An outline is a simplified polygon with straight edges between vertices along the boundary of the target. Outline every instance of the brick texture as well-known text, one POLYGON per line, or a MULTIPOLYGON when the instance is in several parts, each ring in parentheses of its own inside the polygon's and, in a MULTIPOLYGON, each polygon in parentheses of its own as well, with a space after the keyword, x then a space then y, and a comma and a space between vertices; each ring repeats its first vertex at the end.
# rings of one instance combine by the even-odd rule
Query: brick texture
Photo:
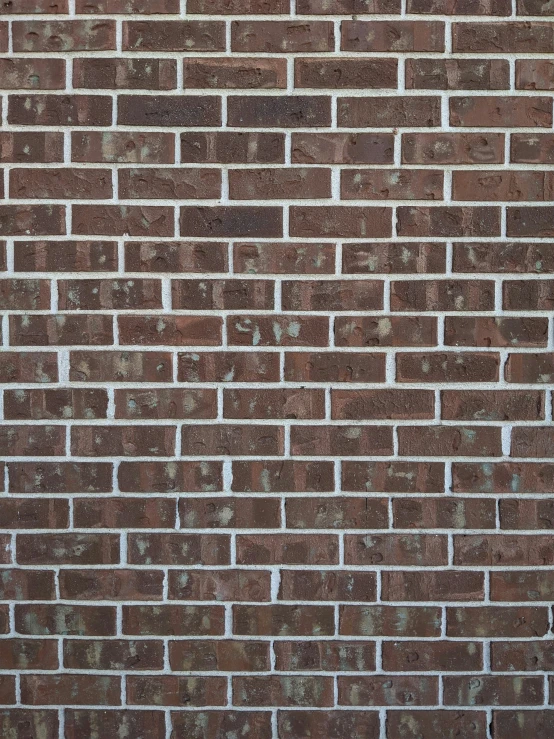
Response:
POLYGON ((550 0, 5 0, 0 6, 0 735, 8 739, 525 739, 554 737, 554 456, 553 401, 554 371, 554 2, 550 0))

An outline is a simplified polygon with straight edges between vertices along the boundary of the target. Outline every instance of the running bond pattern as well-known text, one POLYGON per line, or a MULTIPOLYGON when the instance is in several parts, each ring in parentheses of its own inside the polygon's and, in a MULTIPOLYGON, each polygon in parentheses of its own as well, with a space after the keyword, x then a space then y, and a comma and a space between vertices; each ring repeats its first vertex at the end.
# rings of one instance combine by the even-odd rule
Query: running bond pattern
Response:
POLYGON ((554 267, 554 2, 541 0, 8 0, 0 4, 1 164, 0 203, 2 343, 0 453, 6 461, 0 498, 0 734, 8 739, 543 739, 554 736, 554 651, 551 604, 554 594, 554 430, 552 422, 554 267))

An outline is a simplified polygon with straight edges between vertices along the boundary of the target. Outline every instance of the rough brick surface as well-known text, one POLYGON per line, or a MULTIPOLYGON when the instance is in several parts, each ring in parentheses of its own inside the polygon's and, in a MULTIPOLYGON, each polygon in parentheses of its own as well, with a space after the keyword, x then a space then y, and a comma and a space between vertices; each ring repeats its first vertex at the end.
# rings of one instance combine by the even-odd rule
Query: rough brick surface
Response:
POLYGON ((549 739, 554 736, 554 447, 553 412, 554 356, 554 0, 7 0, 0 3, 0 725, 1 739, 549 739))

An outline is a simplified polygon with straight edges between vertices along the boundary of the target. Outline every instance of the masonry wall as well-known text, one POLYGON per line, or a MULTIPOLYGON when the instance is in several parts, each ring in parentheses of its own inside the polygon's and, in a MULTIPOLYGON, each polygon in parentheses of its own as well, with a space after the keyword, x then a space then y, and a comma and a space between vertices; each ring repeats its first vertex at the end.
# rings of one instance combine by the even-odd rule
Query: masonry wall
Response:
POLYGON ((6 459, 0 498, 0 735, 12 739, 543 739, 554 736, 552 602, 554 594, 554 432, 552 421, 554 266, 553 2, 532 0, 7 0, 0 5, 0 84, 2 100, 0 206, 2 333, 0 455, 6 459))

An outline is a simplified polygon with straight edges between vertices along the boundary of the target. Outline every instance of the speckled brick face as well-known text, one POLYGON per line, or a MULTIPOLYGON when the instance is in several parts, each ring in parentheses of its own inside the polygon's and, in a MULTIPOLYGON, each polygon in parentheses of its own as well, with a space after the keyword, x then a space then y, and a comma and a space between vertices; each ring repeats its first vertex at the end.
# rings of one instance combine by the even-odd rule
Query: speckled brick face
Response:
POLYGON ((550 0, 8 0, 0 3, 0 674, 0 736, 9 739, 545 739, 554 738, 554 437, 552 408, 554 375, 554 2, 550 0))

